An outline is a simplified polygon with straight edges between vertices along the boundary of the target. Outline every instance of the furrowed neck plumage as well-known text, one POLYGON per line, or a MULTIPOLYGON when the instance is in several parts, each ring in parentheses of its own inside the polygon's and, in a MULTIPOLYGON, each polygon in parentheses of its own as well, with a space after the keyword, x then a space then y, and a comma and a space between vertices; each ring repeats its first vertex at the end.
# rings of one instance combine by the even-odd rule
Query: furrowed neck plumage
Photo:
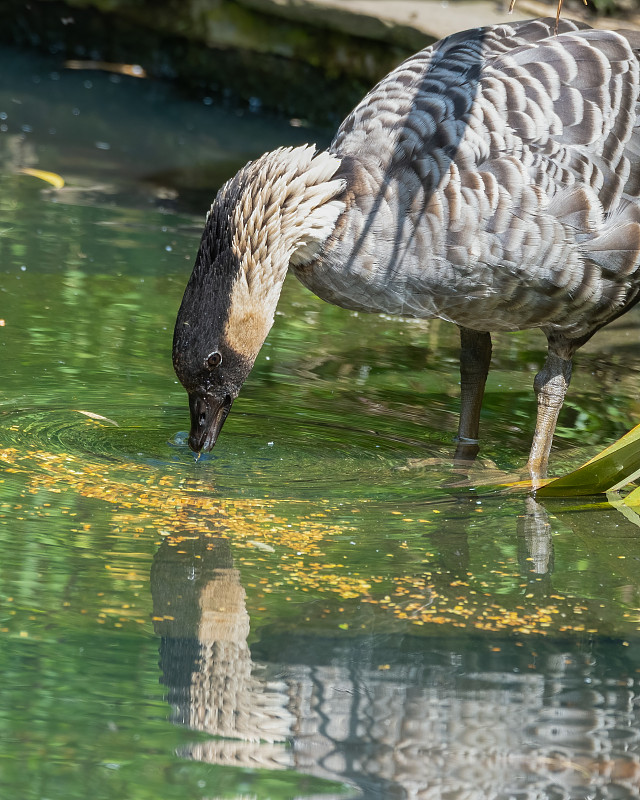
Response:
POLYGON ((289 264, 299 265, 313 259, 334 228, 337 219, 345 205, 335 197, 344 190, 344 181, 332 178, 340 164, 340 159, 328 153, 315 154, 315 148, 306 146, 295 148, 283 148, 266 154, 256 161, 249 164, 221 189, 210 212, 212 224, 217 228, 227 227, 226 240, 230 246, 235 275, 230 291, 224 338, 247 357, 255 357, 272 324, 277 304, 289 264))

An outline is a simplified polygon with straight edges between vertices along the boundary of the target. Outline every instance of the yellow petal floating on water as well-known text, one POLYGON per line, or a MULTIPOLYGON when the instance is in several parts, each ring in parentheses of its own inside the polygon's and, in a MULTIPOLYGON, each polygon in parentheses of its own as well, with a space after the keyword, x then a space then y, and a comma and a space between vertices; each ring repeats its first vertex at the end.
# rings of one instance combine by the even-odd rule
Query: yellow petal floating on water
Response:
POLYGON ((74 409, 75 412, 82 414, 92 419, 99 421, 103 421, 108 423, 114 426, 118 427, 118 423, 111 419, 101 415, 91 412, 83 410, 74 409))
POLYGON ((55 173, 31 168, 25 168, 27 167, 18 169, 20 173, 38 178, 52 185, 57 189, 61 189, 65 184, 64 179, 59 175, 55 173))

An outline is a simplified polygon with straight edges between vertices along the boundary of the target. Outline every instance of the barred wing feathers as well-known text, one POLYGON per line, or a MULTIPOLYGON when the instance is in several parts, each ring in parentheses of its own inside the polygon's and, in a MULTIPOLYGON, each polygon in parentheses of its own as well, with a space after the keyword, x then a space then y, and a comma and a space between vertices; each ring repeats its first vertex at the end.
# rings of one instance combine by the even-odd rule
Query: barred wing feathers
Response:
POLYGON ((366 293, 368 303, 388 312, 425 316, 438 315, 479 330, 513 329, 533 326, 556 327, 575 338, 607 321, 634 296, 640 253, 640 140, 638 132, 638 33, 593 30, 562 19, 559 36, 553 36, 554 20, 538 20, 454 35, 408 59, 373 90, 343 123, 330 149, 344 160, 341 173, 347 178, 347 210, 327 248, 327 260, 342 264, 342 273, 326 291, 309 279, 310 287, 338 304, 359 306, 366 293))

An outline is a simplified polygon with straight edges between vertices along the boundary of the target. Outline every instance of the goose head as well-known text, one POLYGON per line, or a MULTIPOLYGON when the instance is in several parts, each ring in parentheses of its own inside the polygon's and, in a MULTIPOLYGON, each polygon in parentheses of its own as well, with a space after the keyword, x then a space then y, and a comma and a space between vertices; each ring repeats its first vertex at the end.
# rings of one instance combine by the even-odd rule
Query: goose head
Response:
POLYGON ((231 407, 251 369, 273 323, 276 308, 289 263, 304 264, 314 260, 333 229, 345 204, 336 197, 344 190, 344 181, 333 178, 340 163, 337 157, 306 145, 298 148, 281 148, 251 162, 221 188, 208 214, 194 268, 186 288, 175 326, 173 345, 173 361, 176 374, 188 393, 191 422, 189 445, 194 452, 207 451, 213 447, 231 407))

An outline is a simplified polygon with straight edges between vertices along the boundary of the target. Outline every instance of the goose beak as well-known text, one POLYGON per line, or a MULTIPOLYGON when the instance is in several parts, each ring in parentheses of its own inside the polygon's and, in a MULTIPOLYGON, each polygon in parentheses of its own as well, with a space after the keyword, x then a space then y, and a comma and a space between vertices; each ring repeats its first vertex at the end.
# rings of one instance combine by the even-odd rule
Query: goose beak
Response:
POLYGON ((231 407, 233 400, 229 394, 222 399, 206 394, 193 393, 189 397, 189 402, 191 422, 191 428, 188 442, 191 450, 197 453, 210 451, 214 446, 231 407))

